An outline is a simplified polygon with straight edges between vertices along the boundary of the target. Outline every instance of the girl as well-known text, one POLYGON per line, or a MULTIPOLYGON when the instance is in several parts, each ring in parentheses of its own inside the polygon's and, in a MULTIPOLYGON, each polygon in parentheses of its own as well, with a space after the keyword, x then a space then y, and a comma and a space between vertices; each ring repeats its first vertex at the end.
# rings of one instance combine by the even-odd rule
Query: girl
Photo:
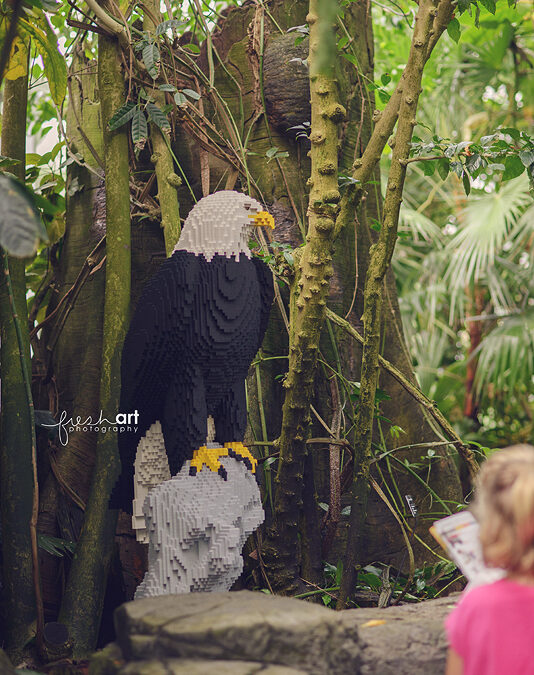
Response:
POLYGON ((477 492, 473 509, 480 526, 480 539, 486 565, 503 568, 508 572, 506 577, 492 584, 475 588, 464 595, 459 604, 445 621, 450 647, 448 655, 446 675, 534 675, 534 446, 518 445, 496 452, 483 464, 478 478, 477 492))

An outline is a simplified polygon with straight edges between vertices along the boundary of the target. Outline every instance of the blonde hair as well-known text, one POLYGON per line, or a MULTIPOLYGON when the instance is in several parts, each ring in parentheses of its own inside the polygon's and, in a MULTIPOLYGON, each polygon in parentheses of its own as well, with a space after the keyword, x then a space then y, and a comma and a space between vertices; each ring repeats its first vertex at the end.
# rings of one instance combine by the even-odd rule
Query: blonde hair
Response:
POLYGON ((495 453, 482 465, 477 481, 477 494, 473 508, 475 514, 480 524, 480 538, 485 561, 490 565, 503 568, 514 573, 534 574, 534 447, 524 444, 510 447, 495 453))

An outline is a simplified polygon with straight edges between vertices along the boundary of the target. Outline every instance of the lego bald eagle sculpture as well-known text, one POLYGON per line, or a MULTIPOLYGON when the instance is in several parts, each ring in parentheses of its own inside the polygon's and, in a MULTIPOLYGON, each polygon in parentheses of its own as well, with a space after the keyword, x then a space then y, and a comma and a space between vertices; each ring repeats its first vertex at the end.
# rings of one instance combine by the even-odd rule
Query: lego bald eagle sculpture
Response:
POLYGON ((274 220, 255 199, 233 191, 221 191, 201 199, 190 212, 172 256, 164 262, 143 290, 124 342, 121 367, 121 412, 138 412, 138 424, 134 431, 118 435, 122 471, 111 498, 111 506, 132 513, 139 540, 149 542, 149 569, 134 597, 203 590, 227 590, 242 570, 241 549, 246 538, 264 519, 255 477, 256 461, 242 442, 246 426, 245 380, 249 366, 263 341, 274 293, 272 275, 266 263, 252 256, 247 244, 256 225, 274 227, 274 220))

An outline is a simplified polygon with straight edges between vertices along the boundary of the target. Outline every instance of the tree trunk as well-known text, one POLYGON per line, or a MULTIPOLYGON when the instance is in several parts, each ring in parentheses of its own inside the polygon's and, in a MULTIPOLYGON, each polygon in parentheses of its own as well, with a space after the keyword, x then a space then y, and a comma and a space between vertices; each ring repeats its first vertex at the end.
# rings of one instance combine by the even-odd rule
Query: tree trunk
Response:
MULTIPOLYGON (((0 474, 3 574, 3 595, 1 605, 5 631, 5 647, 12 658, 17 662, 23 647, 34 634, 35 600, 30 532, 33 496, 32 433, 28 400, 21 367, 19 346, 5 276, 0 282, 1 400, 1 431, 0 474)), ((20 161, 12 170, 23 182, 25 178, 25 160, 27 75, 12 81, 6 80, 3 93, 3 107, 1 148, 2 154, 20 161)), ((8 257, 9 270, 18 320, 22 328, 23 353, 31 373, 26 298, 25 261, 8 257)))
MULTIPOLYGON (((119 408, 120 382, 120 353, 129 318, 130 290, 130 215, 129 160, 127 130, 123 128, 114 132, 108 131, 107 125, 113 114, 125 103, 125 85, 121 69, 119 48, 116 40, 100 36, 98 76, 104 134, 104 156, 106 195, 106 279, 100 396, 100 405, 104 418, 113 421, 119 408)), ((76 657, 87 656, 96 646, 118 513, 108 509, 109 497, 118 474, 118 456, 115 433, 109 431, 99 436, 90 492, 82 532, 77 545, 60 615, 62 620, 68 625, 76 657)))

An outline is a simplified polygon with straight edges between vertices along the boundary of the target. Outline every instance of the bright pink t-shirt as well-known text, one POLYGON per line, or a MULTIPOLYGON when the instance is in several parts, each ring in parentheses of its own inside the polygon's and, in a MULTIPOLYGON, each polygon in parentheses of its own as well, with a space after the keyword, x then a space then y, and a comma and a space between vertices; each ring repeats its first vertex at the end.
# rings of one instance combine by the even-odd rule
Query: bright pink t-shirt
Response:
POLYGON ((526 586, 505 578, 492 584, 477 587, 463 595, 458 605, 446 619, 446 627, 450 646, 463 659, 463 675, 534 675, 534 586, 526 586))

